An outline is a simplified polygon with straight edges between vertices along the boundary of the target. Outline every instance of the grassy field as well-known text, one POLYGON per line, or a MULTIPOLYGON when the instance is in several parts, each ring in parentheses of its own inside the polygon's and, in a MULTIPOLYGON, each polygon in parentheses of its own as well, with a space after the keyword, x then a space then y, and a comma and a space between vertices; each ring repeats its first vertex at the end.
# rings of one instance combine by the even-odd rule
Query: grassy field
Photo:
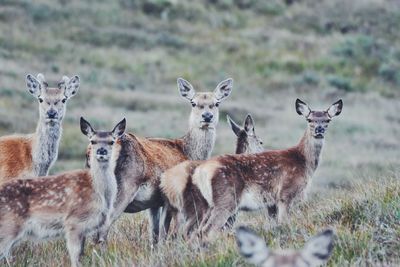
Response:
MULTIPOLYGON (((301 247, 310 236, 326 227, 334 228, 337 233, 336 246, 329 266, 396 266, 400 257, 400 34, 400 4, 395 0, 268 1, 246 0, 121 0, 117 1, 39 0, 0 0, 0 135, 33 132, 37 118, 37 103, 26 90, 25 74, 42 72, 54 84, 64 75, 78 74, 81 78, 81 90, 69 103, 58 161, 51 173, 83 167, 87 139, 79 132, 79 116, 84 116, 99 128, 110 128, 123 117, 127 118, 128 130, 138 135, 173 138, 182 136, 187 129, 190 104, 179 96, 176 84, 176 77, 182 77, 192 82, 197 90, 213 90, 218 82, 228 77, 234 77, 234 89, 229 99, 221 105, 221 116, 214 155, 233 152, 235 138, 225 120, 226 113, 240 122, 250 112, 256 120, 256 131, 268 149, 284 148, 296 144, 305 130, 306 123, 294 110, 295 98, 301 98, 315 108, 326 108, 340 97, 344 102, 343 113, 330 124, 320 166, 313 178, 309 200, 293 210, 291 224, 273 227, 262 213, 242 214, 237 224, 249 225, 264 236, 269 245, 276 248, 301 247)), ((124 216, 114 225, 108 251, 98 251, 89 242, 84 259, 85 265, 115 266, 181 266, 241 266, 245 264, 238 254, 232 233, 223 233, 210 248, 189 247, 179 240, 152 250, 147 237, 147 221, 145 213, 124 216)), ((17 266, 58 266, 69 262, 63 240, 44 244, 23 244, 14 251, 17 266)))

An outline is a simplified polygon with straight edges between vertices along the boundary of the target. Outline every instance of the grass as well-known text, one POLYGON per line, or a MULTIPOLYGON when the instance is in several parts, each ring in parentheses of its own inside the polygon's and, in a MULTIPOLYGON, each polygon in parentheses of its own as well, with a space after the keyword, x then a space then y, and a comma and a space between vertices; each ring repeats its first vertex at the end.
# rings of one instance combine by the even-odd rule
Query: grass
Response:
MULTIPOLYGON (((284 148, 296 143, 304 132, 305 122, 294 112, 294 101, 298 96, 315 108, 326 108, 340 97, 344 102, 343 113, 329 127, 321 164, 313 178, 310 200, 294 210, 292 224, 271 228, 262 214, 242 215, 238 223, 251 226, 264 236, 271 247, 300 247, 308 237, 328 226, 337 230, 337 245, 329 266, 397 265, 399 246, 399 189, 400 149, 399 96, 400 36, 397 30, 400 20, 400 10, 395 0, 318 1, 310 0, 295 1, 217 0, 188 1, 184 0, 120 0, 116 1, 38 0, 0 0, 0 135, 34 132, 37 116, 37 103, 26 90, 24 77, 29 73, 43 72, 52 85, 64 75, 80 75, 82 83, 80 91, 68 104, 59 158, 51 173, 83 167, 87 140, 79 133, 78 118, 83 115, 98 128, 108 129, 123 117, 127 118, 128 130, 139 135, 173 138, 181 136, 186 132, 191 104, 179 96, 175 78, 182 77, 192 82, 197 90, 213 90, 218 82, 228 77, 234 77, 234 88, 231 97, 220 105, 220 121, 214 155, 233 152, 235 139, 225 120, 226 113, 240 122, 248 112, 255 118, 256 131, 268 149, 284 148)), ((89 243, 85 252, 84 265, 129 266, 133 263, 140 266, 173 265, 202 266, 241 266, 246 264, 238 255, 232 233, 222 233, 208 250, 188 247, 184 242, 170 242, 155 250, 151 249, 147 236, 146 213, 131 216, 125 214, 113 228, 111 242, 106 252, 99 251, 89 243)), ((39 245, 23 244, 15 252, 17 266, 47 265, 58 266, 69 262, 63 241, 56 241, 39 245)))

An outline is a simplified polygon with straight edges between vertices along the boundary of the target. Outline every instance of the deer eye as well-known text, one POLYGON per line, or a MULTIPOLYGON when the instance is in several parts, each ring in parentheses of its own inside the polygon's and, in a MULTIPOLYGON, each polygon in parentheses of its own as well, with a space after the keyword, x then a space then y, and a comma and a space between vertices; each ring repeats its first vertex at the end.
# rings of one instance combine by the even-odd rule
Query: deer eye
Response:
POLYGON ((211 110, 214 106, 215 105, 209 105, 209 107, 211 110))
POLYGON ((92 140, 92 141, 89 142, 93 145, 97 144, 97 142, 92 140))
POLYGON ((215 103, 215 106, 218 107, 219 107, 219 102, 215 103))
POLYGON ((258 142, 261 144, 259 145, 263 145, 263 142, 262 141, 258 142))
POLYGON ((200 105, 199 107, 200 109, 204 109, 204 105, 200 105))
POLYGON ((67 99, 68 98, 64 98, 62 101, 62 103, 65 103, 67 99))
POLYGON ((194 107, 197 105, 193 102, 191 103, 193 108, 194 107))
POLYGON ((114 141, 111 141, 107 144, 112 145, 114 144, 114 141))
POLYGON ((57 102, 54 102, 54 105, 58 105, 59 101, 55 101, 57 102))
POLYGON ((325 120, 324 123, 329 123, 331 121, 329 120, 325 120))
POLYGON ((43 99, 42 98, 38 98, 39 102, 42 103, 43 101, 43 99))
POLYGON ((311 119, 307 119, 307 122, 311 123, 313 121, 311 119))

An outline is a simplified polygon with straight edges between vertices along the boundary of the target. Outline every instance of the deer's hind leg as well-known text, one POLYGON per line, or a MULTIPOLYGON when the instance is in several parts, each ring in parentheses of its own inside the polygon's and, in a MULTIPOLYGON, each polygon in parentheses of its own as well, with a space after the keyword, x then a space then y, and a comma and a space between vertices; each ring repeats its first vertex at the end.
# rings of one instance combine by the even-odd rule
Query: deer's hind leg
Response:
POLYGON ((18 243, 18 242, 22 237, 21 227, 18 226, 17 223, 13 222, 7 222, 6 221, 7 225, 4 225, 5 222, 3 220, 3 225, 0 226, 0 260, 5 258, 9 266, 10 264, 9 260, 10 256, 10 252, 13 246, 18 243))
POLYGON ((66 233, 67 248, 69 253, 71 264, 72 267, 76 267, 80 266, 80 259, 83 254, 84 244, 85 240, 85 236, 83 232, 79 231, 76 227, 69 227, 69 228, 66 233))

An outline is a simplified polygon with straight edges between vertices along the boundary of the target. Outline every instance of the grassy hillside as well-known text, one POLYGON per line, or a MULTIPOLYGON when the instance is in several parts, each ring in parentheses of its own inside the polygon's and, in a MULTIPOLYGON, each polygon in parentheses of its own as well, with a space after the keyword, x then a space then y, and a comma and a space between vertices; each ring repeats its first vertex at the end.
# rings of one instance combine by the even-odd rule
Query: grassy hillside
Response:
MULTIPOLYGON (((322 162, 313 179, 309 202, 295 210, 293 224, 267 230, 264 216, 242 216, 238 223, 252 225, 268 239, 269 244, 275 247, 301 246, 306 238, 328 225, 338 230, 338 239, 331 265, 373 265, 398 260, 400 236, 399 222, 400 118, 400 5, 397 0, 357 0, 353 1, 279 0, 264 1, 250 0, 121 0, 117 1, 39 0, 0 0, 0 135, 33 132, 37 118, 37 103, 25 89, 25 74, 43 72, 53 85, 64 75, 78 74, 82 80, 79 94, 69 101, 59 159, 51 173, 82 167, 87 139, 79 132, 78 119, 83 115, 99 128, 110 128, 123 117, 127 118, 129 130, 139 135, 172 138, 182 136, 186 131, 190 104, 179 96, 176 84, 176 77, 182 77, 192 82, 197 90, 213 90, 219 81, 228 77, 234 77, 234 87, 231 97, 221 105, 221 117, 214 155, 234 152, 234 137, 225 120, 226 113, 239 121, 249 112, 256 119, 256 130, 267 148, 281 148, 296 144, 307 125, 294 111, 294 102, 297 96, 316 108, 326 108, 340 97, 345 102, 342 114, 331 123, 322 155, 322 162)), ((232 235, 226 233, 208 250, 195 252, 180 241, 151 252, 147 238, 147 222, 142 214, 122 218, 114 228, 109 250, 104 254, 87 247, 85 262, 107 265, 177 265, 226 266, 243 264, 237 253, 232 235)), ((63 241, 47 245, 23 245, 18 250, 17 266, 42 264, 57 266, 68 259, 63 241)))

